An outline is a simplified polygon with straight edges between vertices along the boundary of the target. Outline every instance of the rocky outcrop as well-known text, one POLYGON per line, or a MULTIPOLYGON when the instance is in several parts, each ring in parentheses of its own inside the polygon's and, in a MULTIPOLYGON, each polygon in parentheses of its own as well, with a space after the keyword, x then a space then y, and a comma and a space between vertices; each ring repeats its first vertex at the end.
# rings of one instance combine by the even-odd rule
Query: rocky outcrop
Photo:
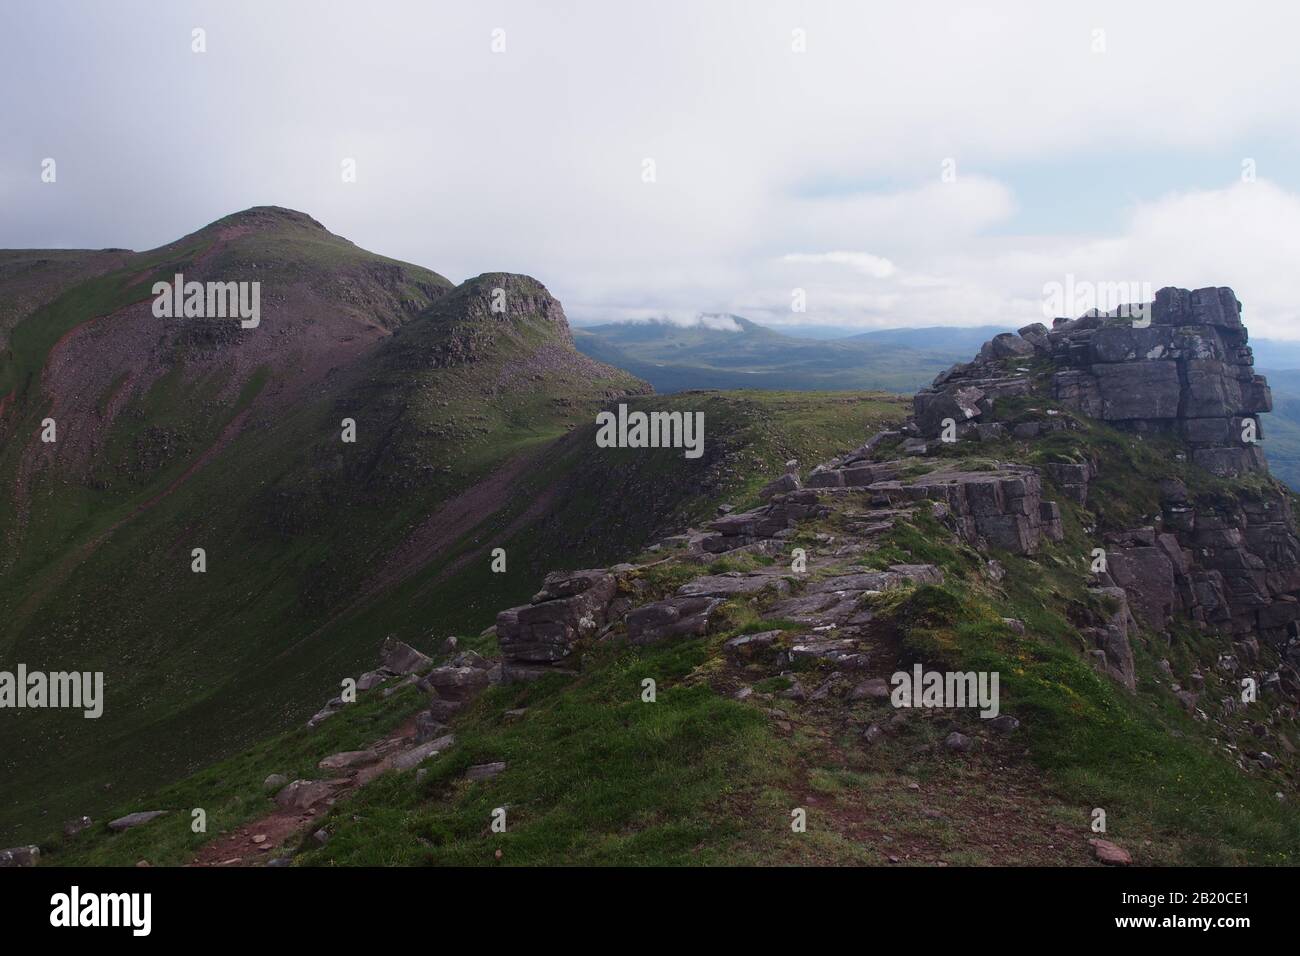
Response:
POLYGON ((645 605, 628 613, 625 620, 627 638, 634 644, 648 644, 679 637, 700 636, 706 633, 713 613, 722 602, 721 598, 710 596, 679 596, 645 605))
MULTIPOLYGON (((959 441, 1038 437, 1045 430, 1072 427, 1062 410, 1095 418, 1125 431, 1176 438, 1187 450, 1186 459, 1222 479, 1267 472, 1258 415, 1271 409, 1271 395, 1265 379, 1255 373, 1240 303, 1230 288, 1181 289, 1163 288, 1145 308, 1056 320, 1051 331, 1039 324, 991 339, 974 362, 952 367, 914 398, 911 453, 925 453, 952 423, 959 441), (1026 409, 1026 400, 1036 396, 1053 399, 1058 409, 1026 409)), ((1100 667, 1131 687, 1132 666, 1127 634, 1138 624, 1160 633, 1178 618, 1237 639, 1258 637, 1284 659, 1276 684, 1300 679, 1300 542, 1286 491, 1265 484, 1191 496, 1181 482, 1170 479, 1161 484, 1160 512, 1150 526, 1104 533, 1105 569, 1094 577, 1101 596, 1124 599, 1125 609, 1110 622, 1093 622, 1084 629, 1100 667)), ((982 536, 991 544, 1030 554, 1035 533, 1032 508, 1020 502, 1009 510, 1021 517, 987 518, 987 503, 952 512, 967 537, 982 536)), ((1092 461, 1046 463, 1041 470, 1068 501, 1085 507, 1098 470, 1092 461)), ((1040 504, 1038 535, 1059 536, 1059 522, 1046 503, 1040 504)), ((906 491, 885 492, 893 499, 941 479, 926 477, 906 491)), ((986 501, 988 490, 967 488, 966 495, 986 501)))
POLYGON ((1086 621, 1079 622, 1080 632, 1090 643, 1089 654, 1095 667, 1103 673, 1107 674, 1131 691, 1136 688, 1136 671, 1129 633, 1136 631, 1136 624, 1130 611, 1127 592, 1122 587, 1100 587, 1090 589, 1091 594, 1100 599, 1103 610, 1090 612, 1086 621))
POLYGON ((1144 309, 1122 309, 1113 314, 1092 313, 1078 319, 1057 319, 1050 331, 1040 324, 998 336, 985 345, 976 361, 950 369, 914 399, 915 425, 923 437, 939 437, 947 420, 965 428, 964 437, 999 436, 997 432, 980 433, 974 426, 1000 423, 1000 398, 1031 394, 1037 359, 1049 376, 1051 397, 1067 408, 1131 431, 1171 434, 1188 443, 1192 461, 1218 476, 1232 476, 1268 470, 1258 442, 1263 438, 1257 415, 1272 409, 1271 393, 1264 378, 1253 372, 1253 357, 1241 319, 1241 305, 1230 288, 1209 288, 1192 291, 1164 287, 1144 309))
POLYGON ((1063 534, 1059 509, 1055 502, 1043 500, 1041 479, 1035 470, 1026 466, 1005 465, 995 471, 977 472, 937 470, 910 483, 884 482, 870 486, 869 490, 881 500, 893 504, 926 499, 939 505, 938 514, 947 519, 966 540, 979 547, 993 547, 1019 554, 1034 554, 1043 539, 1060 540, 1063 534))
POLYGON ((507 674, 519 677, 534 674, 537 665, 553 665, 565 660, 581 638, 594 636, 606 622, 606 616, 617 590, 617 577, 603 569, 554 572, 546 577, 542 590, 534 595, 530 604, 499 612, 496 623, 496 634, 507 674))
MULTIPOLYGON (((818 483, 819 471, 814 471, 807 480, 808 487, 771 496, 770 504, 747 512, 728 514, 709 523, 708 528, 715 533, 703 539, 701 546, 707 552, 716 554, 751 545, 764 540, 780 539, 788 536, 799 521, 823 515, 827 512, 821 504, 817 488, 829 486, 818 483)), ((788 474, 784 478, 795 477, 788 474)))
POLYGON ((1087 505, 1089 484, 1096 475, 1096 470, 1090 461, 1082 463, 1049 463, 1043 466, 1044 473, 1062 492, 1067 499, 1078 505, 1087 505))
POLYGON ((1149 326, 1109 319, 1095 329, 1089 321, 1059 322, 1052 336, 1053 358, 1059 368, 1052 382, 1054 398, 1088 415, 1140 431, 1170 431, 1189 443, 1195 463, 1218 475, 1235 475, 1268 469, 1257 441, 1262 438, 1256 414, 1272 410, 1271 394, 1264 378, 1253 372, 1253 357, 1241 319, 1241 305, 1228 288, 1189 290, 1166 288, 1159 291, 1149 307, 1149 326))
POLYGON ((382 670, 393 676, 414 674, 428 669, 433 663, 431 658, 408 645, 389 636, 381 647, 381 656, 382 670))
POLYGON ((492 682, 491 663, 475 654, 470 660, 458 660, 463 654, 444 665, 433 669, 424 677, 419 685, 428 691, 430 698, 429 712, 435 720, 445 722, 486 689, 492 682))
POLYGON ((343 781, 323 780, 306 780, 298 779, 289 783, 275 795, 275 803, 284 809, 306 810, 330 799, 343 781))
POLYGON ((1107 578, 1130 594, 1136 616, 1151 629, 1162 630, 1173 616, 1186 616, 1199 626, 1219 629, 1231 635, 1255 635, 1284 654, 1297 647, 1297 623, 1300 619, 1300 544, 1288 498, 1283 493, 1254 490, 1192 498, 1178 481, 1166 481, 1162 487, 1161 525, 1106 535, 1105 544, 1107 578))

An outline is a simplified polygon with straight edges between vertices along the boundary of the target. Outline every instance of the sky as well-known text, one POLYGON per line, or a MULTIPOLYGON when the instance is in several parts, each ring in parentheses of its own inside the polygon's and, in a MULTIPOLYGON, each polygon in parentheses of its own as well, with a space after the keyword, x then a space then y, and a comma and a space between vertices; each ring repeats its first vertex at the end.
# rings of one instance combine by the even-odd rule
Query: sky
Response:
POLYGON ((1165 286, 1233 286, 1254 336, 1300 340, 1300 52, 1300 5, 1275 3, 908 3, 631 0, 214 2, 5 0, 0 18, 0 247, 157 247, 238 209, 269 204, 300 209, 366 249, 430 267, 456 281, 489 271, 527 272, 546 284, 575 323, 733 313, 784 329, 1026 324, 1084 310, 1095 292, 1107 306, 1165 286))

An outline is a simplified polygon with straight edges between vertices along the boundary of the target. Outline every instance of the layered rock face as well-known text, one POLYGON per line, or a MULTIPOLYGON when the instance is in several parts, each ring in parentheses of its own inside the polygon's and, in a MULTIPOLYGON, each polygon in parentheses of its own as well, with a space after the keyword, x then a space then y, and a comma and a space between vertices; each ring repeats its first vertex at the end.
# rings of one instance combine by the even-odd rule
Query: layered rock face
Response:
POLYGON ((1179 481, 1166 481, 1162 486, 1162 512, 1160 525, 1106 535, 1107 576, 1130 594, 1136 616, 1152 629, 1161 630, 1177 615, 1230 634, 1236 642, 1259 639, 1274 647, 1296 665, 1300 665, 1300 643, 1296 640, 1300 609, 1300 541, 1288 499, 1281 493, 1244 492, 1236 496, 1193 499, 1179 481))
MULTIPOLYGON (((1032 439, 1046 431, 1072 427, 1066 416, 1012 424, 1005 398, 1050 397, 1066 408, 1129 431, 1175 437, 1185 444, 1191 462, 1224 479, 1267 471, 1257 414, 1271 410, 1271 395, 1265 379, 1255 373, 1240 303, 1230 288, 1187 289, 1163 288, 1145 308, 1056 320, 1051 330, 1038 323, 991 339, 974 362, 953 367, 914 398, 913 453, 923 453, 953 419, 959 440, 1032 439)), ((1288 497, 1281 489, 1244 489, 1232 494, 1192 496, 1179 480, 1167 480, 1161 486, 1161 512, 1155 525, 1104 534, 1105 569, 1095 576, 1101 594, 1124 594, 1135 619, 1153 630, 1164 630, 1176 616, 1233 635, 1238 659, 1252 659, 1256 637, 1273 646, 1294 665, 1300 664, 1300 544, 1288 497)), ((1074 503, 1086 506, 1094 463, 1043 465, 1044 474, 1074 503)), ((1112 674, 1124 674, 1131 668, 1118 652, 1124 628, 1113 622, 1096 631, 1096 644, 1112 674)), ((1014 551, 1018 533, 992 536, 990 542, 1014 551)), ((1291 669, 1282 677, 1300 680, 1291 669)))
POLYGON ((605 613, 615 595, 617 583, 615 575, 602 570, 554 572, 546 577, 543 588, 533 598, 530 604, 500 612, 497 618, 496 633, 507 671, 523 672, 562 661, 581 637, 594 635, 605 622, 605 613))
POLYGON ((1256 414, 1272 410, 1271 394, 1264 378, 1254 373, 1247 332, 1241 321, 1241 305, 1230 288, 1210 288, 1193 291, 1164 287, 1145 308, 1120 310, 1122 314, 1093 313, 1075 320, 1057 319, 1050 331, 1040 323, 996 337, 985 346, 976 362, 952 368, 915 397, 916 425, 925 437, 938 437, 947 418, 959 426, 995 423, 997 399, 1030 394, 1034 390, 1028 365, 1036 359, 1049 359, 1055 368, 1050 377, 1051 396, 1066 407, 1131 431, 1172 434, 1187 442, 1194 462, 1217 475, 1229 477, 1268 469, 1257 441, 1263 437, 1256 414), (1006 358, 1026 361, 1026 368, 1007 371, 1006 358))
POLYGON ((937 471, 919 478, 914 483, 883 482, 872 489, 892 503, 913 500, 930 500, 940 503, 936 516, 946 518, 959 534, 973 544, 998 548, 1018 554, 1034 553, 1043 539, 1060 540, 1063 535, 1059 508, 1055 502, 1043 500, 1041 478, 1031 467, 1006 465, 997 471, 985 472, 937 471))
POLYGON ((1271 393, 1264 378, 1253 372, 1253 357, 1241 319, 1241 304, 1229 288, 1186 290, 1167 288, 1160 290, 1149 307, 1147 327, 1096 317, 1060 322, 1048 336, 1054 362, 1060 367, 1052 379, 1053 397, 1090 416, 1138 430, 1174 432, 1188 443, 1195 463, 1218 475, 1236 475, 1268 469, 1257 442, 1262 436, 1256 414, 1272 410, 1271 393))

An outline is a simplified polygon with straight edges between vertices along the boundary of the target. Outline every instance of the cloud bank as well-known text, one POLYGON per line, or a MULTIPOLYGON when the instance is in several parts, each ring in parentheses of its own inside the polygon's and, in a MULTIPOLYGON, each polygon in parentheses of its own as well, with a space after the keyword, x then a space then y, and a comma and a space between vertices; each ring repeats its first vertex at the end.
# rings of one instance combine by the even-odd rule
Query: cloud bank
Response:
POLYGON ((455 280, 498 269, 530 273, 546 283, 578 322, 730 312, 770 324, 869 327, 1030 322, 1042 317, 1043 285, 1072 275, 1082 281, 1234 286, 1256 335, 1300 339, 1291 277, 1300 240, 1300 76, 1294 51, 1300 8, 1260 3, 1097 3, 1082 14, 1043 3, 868 5, 829 2, 659 3, 650 8, 576 0, 558 7, 520 2, 389 2, 381 16, 301 1, 173 5, 13 2, 0 8, 0 82, 34 94, 7 98, 0 150, 0 246, 157 246, 236 209, 268 203, 300 208, 364 247, 431 267, 455 280), (40 163, 58 159, 58 183, 40 182, 40 163), (191 52, 194 28, 206 29, 206 53, 191 52), (356 183, 341 182, 342 160, 356 161, 356 183), (1242 178, 1246 160, 1259 163, 1252 182, 1242 178))

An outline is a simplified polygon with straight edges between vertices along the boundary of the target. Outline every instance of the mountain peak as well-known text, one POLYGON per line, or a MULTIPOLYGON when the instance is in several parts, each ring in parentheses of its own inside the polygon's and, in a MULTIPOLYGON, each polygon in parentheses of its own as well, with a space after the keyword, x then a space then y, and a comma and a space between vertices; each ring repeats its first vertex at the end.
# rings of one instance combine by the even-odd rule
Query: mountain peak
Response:
POLYGON ((252 207, 232 213, 213 222, 208 227, 242 226, 257 229, 270 229, 290 226, 324 232, 330 232, 321 223, 306 213, 280 206, 265 205, 252 207))

